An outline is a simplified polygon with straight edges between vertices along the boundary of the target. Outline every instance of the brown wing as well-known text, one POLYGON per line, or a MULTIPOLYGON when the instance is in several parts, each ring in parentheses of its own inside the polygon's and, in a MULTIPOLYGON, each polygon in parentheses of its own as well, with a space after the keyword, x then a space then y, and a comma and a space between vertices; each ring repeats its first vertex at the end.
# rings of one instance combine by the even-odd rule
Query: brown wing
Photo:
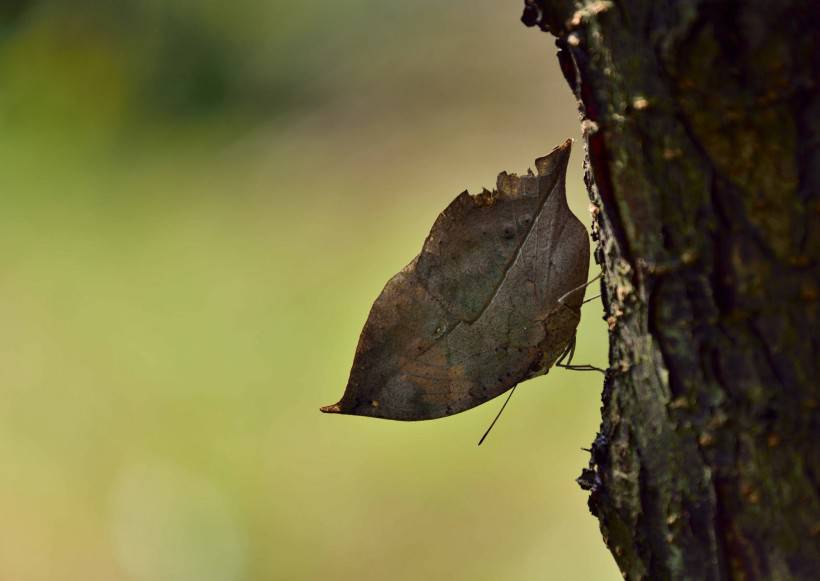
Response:
POLYGON ((439 215, 419 255, 389 282, 373 305, 359 341, 349 381, 341 401, 321 411, 402 420, 432 419, 464 411, 500 395, 524 379, 545 373, 565 349, 579 322, 583 290, 572 294, 565 305, 557 305, 558 298, 587 281, 590 242, 584 227, 568 208, 565 190, 565 177, 571 142, 567 142, 536 162, 537 175, 499 174, 497 191, 472 196, 463 192, 439 215))

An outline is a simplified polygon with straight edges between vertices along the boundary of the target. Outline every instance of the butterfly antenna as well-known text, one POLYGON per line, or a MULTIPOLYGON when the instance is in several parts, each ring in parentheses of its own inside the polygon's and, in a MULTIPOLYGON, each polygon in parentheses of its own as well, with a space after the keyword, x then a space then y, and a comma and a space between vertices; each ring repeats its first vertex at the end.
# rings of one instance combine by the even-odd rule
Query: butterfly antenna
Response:
POLYGON ((602 273, 600 273, 591 279, 587 282, 569 291, 560 297, 557 302, 559 303, 563 303, 565 299, 574 293, 580 290, 585 288, 590 285, 597 280, 601 278, 602 273))
POLYGON ((499 411, 483 435, 479 441, 477 446, 479 446, 483 443, 498 420, 511 398, 517 386, 516 384, 511 390, 507 398, 499 411))

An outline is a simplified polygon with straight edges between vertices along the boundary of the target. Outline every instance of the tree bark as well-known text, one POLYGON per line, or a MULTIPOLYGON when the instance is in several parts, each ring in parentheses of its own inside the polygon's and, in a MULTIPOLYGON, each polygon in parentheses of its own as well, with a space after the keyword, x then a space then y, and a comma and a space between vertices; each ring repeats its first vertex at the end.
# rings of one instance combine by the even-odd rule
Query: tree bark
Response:
POLYGON ((526 0, 523 22, 556 35, 560 67, 579 102, 587 150, 586 181, 591 201, 606 320, 610 327, 609 370, 604 386, 601 428, 579 483, 591 491, 589 505, 625 579, 820 579, 820 339, 818 335, 818 283, 820 275, 820 103, 817 87, 820 59, 818 8, 815 1, 591 1, 583 6, 567 0, 526 0))

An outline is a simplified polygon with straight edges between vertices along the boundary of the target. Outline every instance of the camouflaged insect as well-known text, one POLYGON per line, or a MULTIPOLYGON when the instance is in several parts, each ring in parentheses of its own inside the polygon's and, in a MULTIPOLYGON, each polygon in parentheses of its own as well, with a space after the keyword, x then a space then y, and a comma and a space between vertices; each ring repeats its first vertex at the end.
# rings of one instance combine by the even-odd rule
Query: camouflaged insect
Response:
POLYGON ((418 256, 390 280, 374 304, 360 337, 347 387, 341 401, 320 411, 399 420, 425 420, 455 414, 493 399, 526 379, 546 373, 566 349, 576 331, 588 273, 589 241, 585 228, 571 212, 566 201, 565 179, 572 141, 568 141, 535 162, 538 173, 520 176, 503 172, 498 176, 496 191, 471 195, 464 191, 439 215, 418 256), (563 302, 558 299, 570 292, 563 302))

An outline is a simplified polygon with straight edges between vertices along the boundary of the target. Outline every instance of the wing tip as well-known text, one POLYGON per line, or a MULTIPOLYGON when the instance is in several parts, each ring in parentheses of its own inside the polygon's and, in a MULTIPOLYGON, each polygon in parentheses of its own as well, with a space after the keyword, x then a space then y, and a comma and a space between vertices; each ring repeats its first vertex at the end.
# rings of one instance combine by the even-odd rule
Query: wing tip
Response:
POLYGON ((334 404, 320 407, 319 410, 323 413, 338 414, 342 413, 341 406, 338 403, 334 404))
POLYGON ((536 169, 539 176, 547 176, 558 170, 562 173, 566 171, 571 151, 573 140, 570 138, 560 145, 556 147, 548 154, 535 160, 536 169))

